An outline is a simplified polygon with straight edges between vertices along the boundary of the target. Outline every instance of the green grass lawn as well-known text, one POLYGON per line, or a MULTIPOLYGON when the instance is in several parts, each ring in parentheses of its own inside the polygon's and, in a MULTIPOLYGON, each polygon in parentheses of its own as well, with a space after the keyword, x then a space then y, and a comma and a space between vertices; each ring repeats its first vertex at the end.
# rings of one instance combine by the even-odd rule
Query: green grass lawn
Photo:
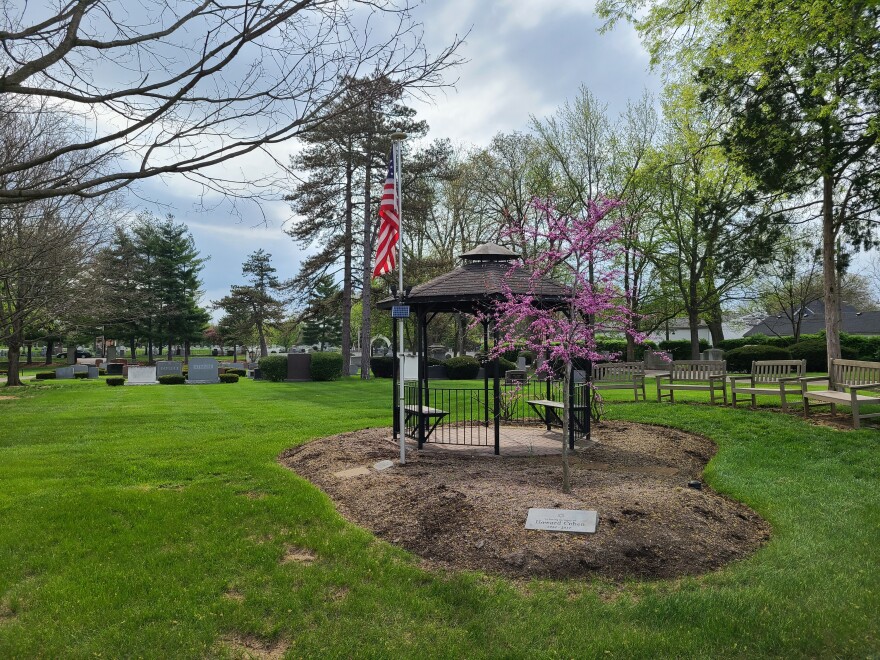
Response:
MULTIPOLYGON (((245 635, 286 642, 291 657, 640 657, 873 656, 880 653, 880 430, 846 432, 811 426, 796 417, 772 412, 678 404, 607 404, 609 417, 671 426, 710 436, 721 448, 706 470, 706 479, 715 489, 750 505, 773 524, 773 540, 753 557, 701 578, 619 584, 596 580, 519 583, 474 573, 441 574, 424 571, 413 556, 344 521, 321 492, 275 462, 281 450, 323 435, 390 423, 390 381, 282 384, 242 381, 235 385, 109 388, 101 381, 49 382, 6 392, 21 398, 0 401, 0 657, 204 657, 223 653, 219 639, 245 635), (309 549, 318 555, 314 564, 279 563, 288 545, 309 549)), ((626 399, 626 392, 613 392, 605 399, 626 399)), ((681 397, 707 401, 707 392, 681 397)))

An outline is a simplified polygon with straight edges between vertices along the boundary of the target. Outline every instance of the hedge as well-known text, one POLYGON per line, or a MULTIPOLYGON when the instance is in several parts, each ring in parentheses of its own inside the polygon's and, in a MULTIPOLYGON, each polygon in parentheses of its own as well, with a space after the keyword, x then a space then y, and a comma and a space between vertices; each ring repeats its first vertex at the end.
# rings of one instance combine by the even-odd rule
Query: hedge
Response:
POLYGON ((227 368, 224 373, 237 375, 242 377, 246 376, 246 370, 239 368, 227 368))
POLYGON ((311 354, 310 374, 313 381, 331 381, 340 378, 343 374, 343 358, 341 353, 331 352, 316 352, 311 354))
POLYGON ((382 356, 384 357, 371 357, 370 364, 371 370, 373 375, 378 378, 393 378, 394 358, 392 357, 382 356))
MULTIPOLYGON (((807 370, 815 372, 827 372, 828 361, 826 341, 823 337, 822 339, 811 339, 794 344, 790 349, 791 354, 793 359, 805 359, 807 362, 807 370)), ((841 345, 841 356, 845 359, 859 359, 857 351, 849 346, 841 345)))
POLYGON ((227 372, 222 374, 219 374, 219 378, 221 383, 238 383, 240 376, 237 374, 227 372))
POLYGON ((287 355, 268 355, 270 356, 261 357, 258 362, 262 377, 265 380, 276 382, 283 381, 287 376, 287 355))
MULTIPOLYGON (((622 338, 596 337, 596 351, 600 353, 611 354, 617 354, 620 361, 626 360, 627 340, 622 338)), ((635 346, 635 360, 643 360, 645 351, 649 349, 656 350, 658 346, 656 342, 649 340, 635 346)))
MULTIPOLYGON (((658 346, 660 350, 666 351, 670 351, 673 360, 692 360, 691 345, 691 340, 671 340, 669 341, 663 341, 659 342, 658 346)), ((699 339, 699 348, 700 352, 704 351, 710 348, 708 341, 704 339, 699 339)))
POLYGON ((106 379, 107 386, 120 386, 124 384, 126 379, 120 376, 111 376, 106 379))
POLYGON ((175 385, 184 384, 186 379, 183 375, 172 374, 169 374, 158 377, 158 383, 165 385, 175 385))
POLYGON ((479 371, 480 363, 477 359, 469 356, 459 356, 448 359, 445 363, 448 378, 454 380, 463 380, 472 379, 476 377, 479 371))
POLYGON ((40 372, 36 373, 35 378, 38 380, 56 379, 56 374, 53 370, 53 372, 40 372))
POLYGON ((87 379, 88 377, 88 372, 75 372, 74 374, 74 378, 77 379, 87 379))
POLYGON ((791 352, 787 349, 769 345, 749 345, 726 351, 724 357, 727 362, 727 369, 731 372, 737 372, 750 373, 752 362, 762 360, 779 360, 792 359, 791 352))

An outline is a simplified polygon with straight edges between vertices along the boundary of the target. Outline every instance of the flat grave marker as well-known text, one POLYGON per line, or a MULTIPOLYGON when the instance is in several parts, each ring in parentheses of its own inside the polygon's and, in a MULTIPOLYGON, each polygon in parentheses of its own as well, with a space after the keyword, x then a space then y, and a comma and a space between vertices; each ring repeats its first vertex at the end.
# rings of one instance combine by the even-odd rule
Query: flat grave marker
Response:
POLYGON ((525 529, 574 533, 595 533, 599 516, 596 511, 588 510, 574 510, 529 508, 525 529))

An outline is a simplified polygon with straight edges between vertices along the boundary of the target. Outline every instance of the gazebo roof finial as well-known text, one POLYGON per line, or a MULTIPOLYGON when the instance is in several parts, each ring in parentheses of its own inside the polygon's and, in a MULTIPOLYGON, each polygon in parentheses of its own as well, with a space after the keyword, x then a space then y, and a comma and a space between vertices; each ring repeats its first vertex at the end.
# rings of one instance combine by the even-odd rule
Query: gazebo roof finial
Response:
POLYGON ((507 248, 501 246, 494 243, 489 242, 478 246, 472 250, 459 256, 466 261, 511 261, 519 257, 520 255, 507 248))

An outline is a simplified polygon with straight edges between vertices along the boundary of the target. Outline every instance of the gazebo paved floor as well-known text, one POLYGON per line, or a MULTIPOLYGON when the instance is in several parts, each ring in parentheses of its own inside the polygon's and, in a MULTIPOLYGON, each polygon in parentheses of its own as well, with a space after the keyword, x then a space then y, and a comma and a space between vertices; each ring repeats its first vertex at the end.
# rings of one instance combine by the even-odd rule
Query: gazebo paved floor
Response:
MULTIPOLYGON (((506 426, 502 424, 500 428, 500 456, 535 456, 562 455, 562 434, 560 430, 547 431, 545 426, 506 426)), ((455 444, 427 441, 421 451, 426 452, 454 452, 461 455, 494 455, 494 429, 490 427, 488 431, 488 445, 455 444)), ((590 441, 575 441, 576 450, 591 447, 594 443, 590 441)), ((407 445, 415 449, 416 444, 408 441, 407 445)))

